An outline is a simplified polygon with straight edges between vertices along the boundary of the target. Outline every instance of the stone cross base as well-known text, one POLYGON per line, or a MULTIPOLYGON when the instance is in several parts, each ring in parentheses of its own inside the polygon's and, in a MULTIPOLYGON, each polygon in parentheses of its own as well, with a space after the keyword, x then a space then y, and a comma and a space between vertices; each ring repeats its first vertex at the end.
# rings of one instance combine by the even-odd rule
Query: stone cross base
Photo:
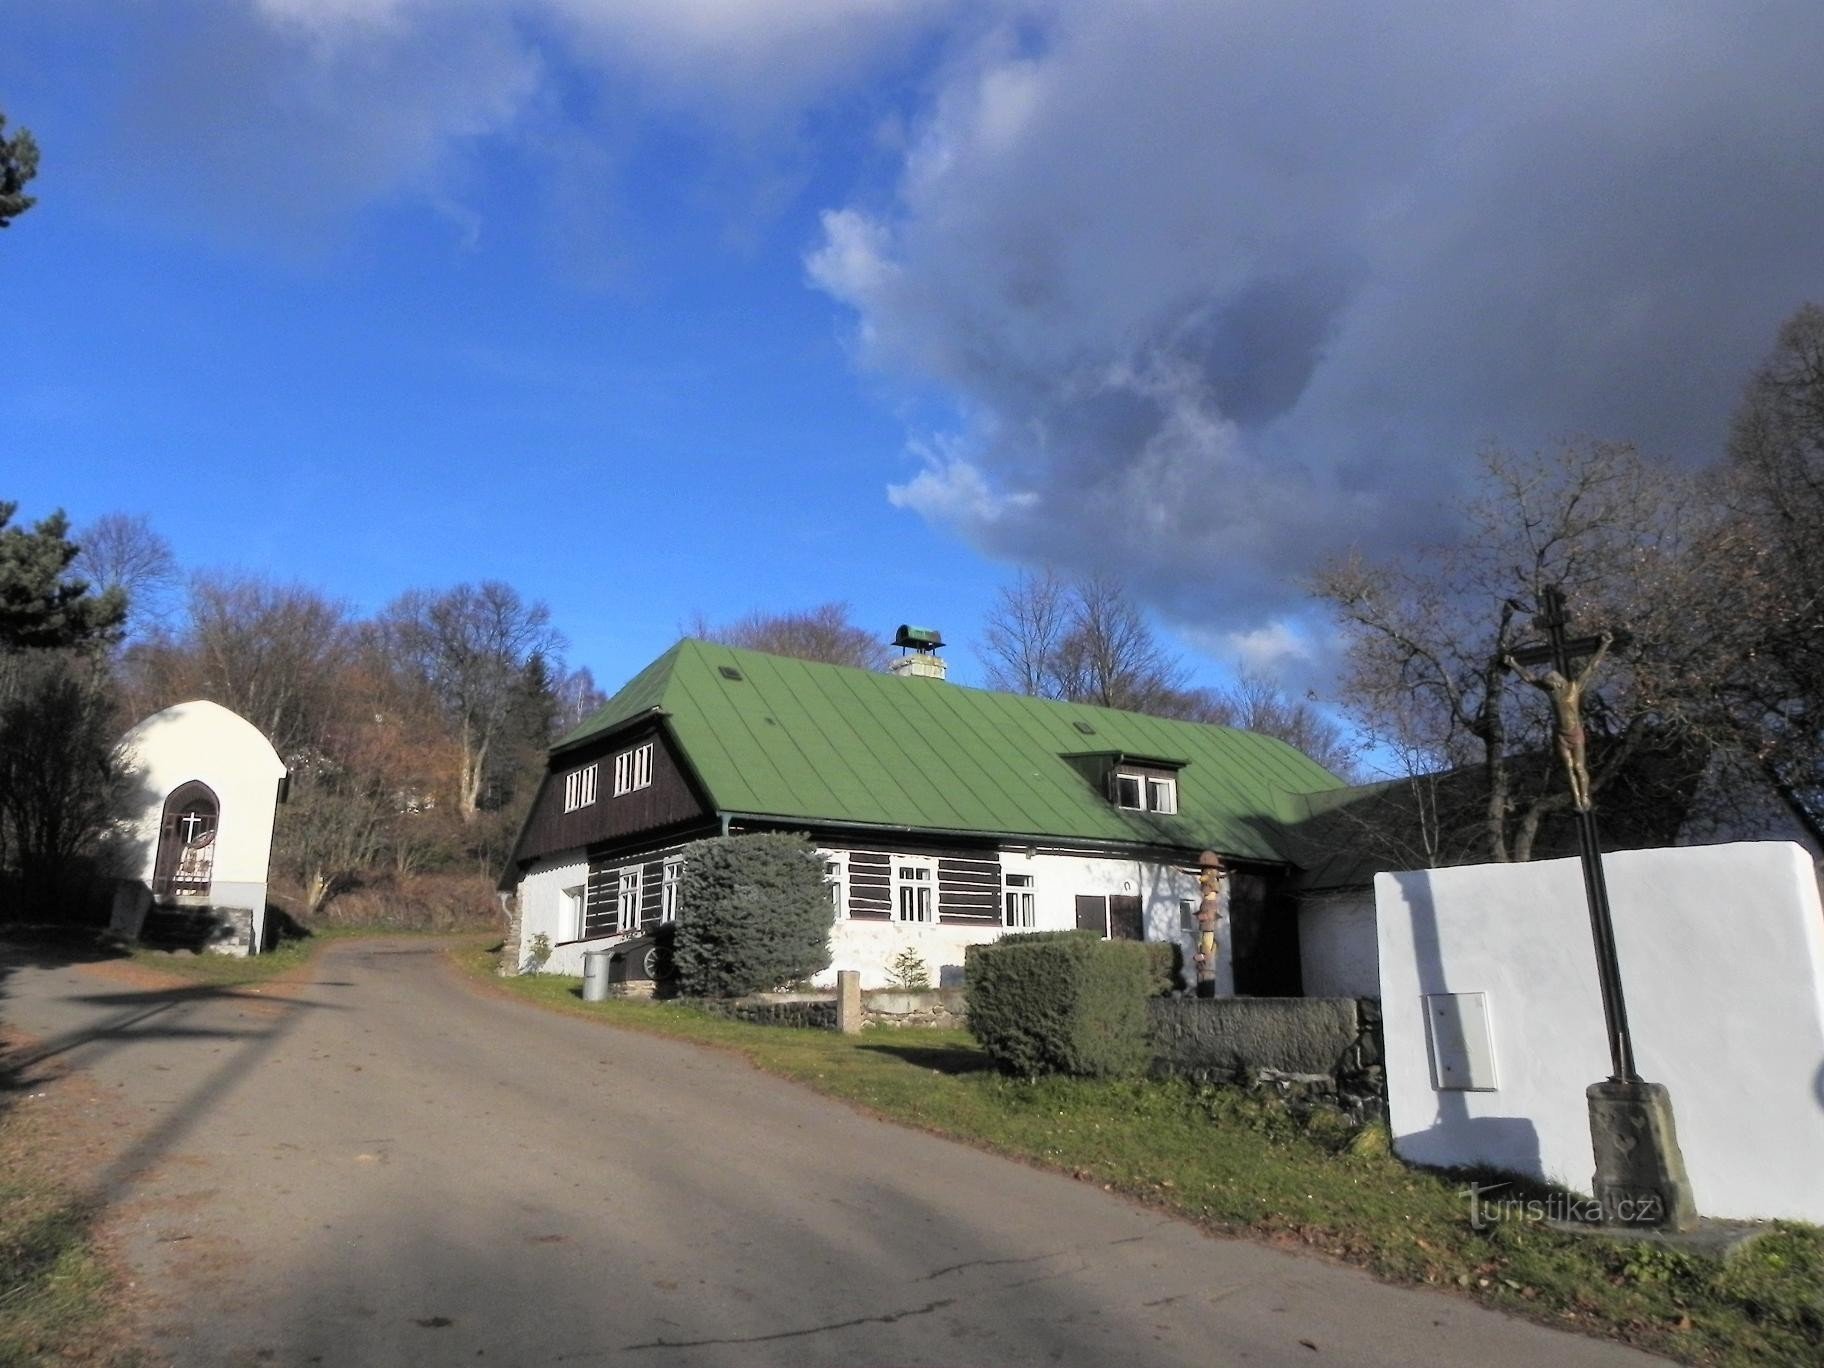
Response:
POLYGON ((1613 1079, 1591 1085, 1586 1091, 1596 1166, 1592 1189, 1606 1225, 1686 1231, 1698 1224, 1695 1203, 1677 1139, 1670 1097, 1664 1085, 1644 1081, 1622 1082, 1613 1079))

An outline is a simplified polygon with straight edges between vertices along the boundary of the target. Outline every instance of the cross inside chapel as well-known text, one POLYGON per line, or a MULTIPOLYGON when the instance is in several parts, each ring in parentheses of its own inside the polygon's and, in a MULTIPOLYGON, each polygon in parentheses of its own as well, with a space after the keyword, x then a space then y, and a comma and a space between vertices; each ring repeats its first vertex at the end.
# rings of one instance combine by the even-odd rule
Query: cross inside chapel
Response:
POLYGON ((208 819, 196 811, 189 811, 180 820, 180 824, 185 828, 184 839, 187 845, 195 844, 197 837, 197 828, 208 826, 208 819))

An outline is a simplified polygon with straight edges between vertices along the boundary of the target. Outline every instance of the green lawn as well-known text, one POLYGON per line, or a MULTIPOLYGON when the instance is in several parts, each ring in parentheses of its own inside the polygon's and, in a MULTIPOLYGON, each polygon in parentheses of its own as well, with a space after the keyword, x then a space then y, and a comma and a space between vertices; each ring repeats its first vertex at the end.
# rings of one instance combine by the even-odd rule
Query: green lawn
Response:
POLYGON ((1411 1169, 1390 1155, 1384 1128, 1355 1133, 1340 1124, 1301 1124, 1282 1109, 1232 1089, 1151 1082, 1116 1083, 1054 1078, 1030 1082, 999 1076, 966 1033, 879 1028, 851 1038, 829 1032, 756 1026, 712 1018, 683 1003, 581 1003, 576 979, 548 975, 494 979, 495 956, 479 949, 456 952, 459 964, 505 991, 569 1014, 734 1050, 762 1068, 893 1119, 1050 1167, 1160 1206, 1215 1231, 1293 1243, 1361 1265, 1390 1280, 1437 1285, 1542 1321, 1602 1334, 1695 1362, 1815 1365, 1824 1360, 1824 1229, 1784 1224, 1725 1266, 1658 1248, 1564 1235, 1533 1222, 1510 1219, 1480 1233, 1471 1227, 1463 1179, 1411 1169))

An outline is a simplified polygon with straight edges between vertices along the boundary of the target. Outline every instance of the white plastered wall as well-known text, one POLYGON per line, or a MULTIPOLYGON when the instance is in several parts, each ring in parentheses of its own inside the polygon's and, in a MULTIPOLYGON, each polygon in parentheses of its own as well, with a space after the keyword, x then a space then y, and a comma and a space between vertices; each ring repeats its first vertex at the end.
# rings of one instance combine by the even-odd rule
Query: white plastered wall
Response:
MULTIPOLYGON (((1183 948, 1188 972, 1195 936, 1181 930, 1179 901, 1201 897, 1196 875, 1170 866, 1087 855, 1027 851, 1017 848, 1001 852, 1002 873, 1032 876, 1036 925, 1031 930, 1059 930, 1075 928, 1075 896, 1133 895, 1141 897, 1145 940, 1177 941, 1183 948)), ((834 985, 837 970, 852 969, 860 971, 863 987, 888 987, 890 962, 909 945, 923 958, 934 986, 960 976, 966 946, 999 939, 1005 928, 838 919, 832 931, 832 965, 813 981, 821 985, 834 985)), ((1217 992, 1223 995, 1232 991, 1226 913, 1218 928, 1217 992)))
POLYGON ((252 910, 256 951, 265 939, 265 902, 279 785, 287 769, 264 734, 236 713, 211 701, 197 700, 174 705, 143 720, 123 736, 117 748, 137 802, 122 830, 121 875, 150 885, 154 878, 161 819, 167 797, 185 782, 201 781, 213 791, 220 805, 212 869, 212 901, 224 906, 245 906, 252 910))
POLYGON ((580 976, 583 971, 582 954, 590 945, 574 940, 575 933, 564 896, 565 888, 586 887, 588 867, 584 854, 580 849, 535 862, 523 873, 518 887, 521 933, 518 963, 524 967, 533 940, 542 933, 553 948, 542 969, 547 972, 580 976))
POLYGON ((1374 893, 1370 888, 1304 896, 1299 903, 1298 922, 1303 992, 1308 997, 1378 997, 1381 991, 1374 893))
MULTIPOLYGON (((1669 1088, 1682 1150, 1700 1213, 1719 1218, 1824 1220, 1824 918, 1810 852, 1782 841, 1623 852, 1604 857, 1623 983, 1640 1074, 1669 1088)), ((1579 862, 1557 860, 1379 875, 1375 882, 1391 1124, 1401 1156, 1432 1165, 1485 1164, 1552 1180, 1587 1194, 1593 1165, 1584 1089, 1611 1072, 1579 862), (1433 1084, 1422 997, 1444 993, 1485 993, 1497 1087, 1492 1091, 1436 1091, 1433 1084)))

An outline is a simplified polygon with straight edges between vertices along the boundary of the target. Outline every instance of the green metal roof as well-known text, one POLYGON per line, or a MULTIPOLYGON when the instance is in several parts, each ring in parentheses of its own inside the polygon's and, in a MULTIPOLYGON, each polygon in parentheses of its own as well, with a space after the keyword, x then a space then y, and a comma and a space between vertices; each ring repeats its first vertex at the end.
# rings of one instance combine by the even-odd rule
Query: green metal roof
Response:
POLYGON ((1291 794, 1342 787, 1334 775, 1283 741, 1242 730, 976 689, 927 678, 908 678, 787 658, 685 639, 638 673, 603 709, 560 741, 559 750, 583 743, 657 710, 663 714, 718 811, 793 820, 1003 836, 1152 844, 1273 861, 1288 861, 1280 820, 1291 794), (1093 752, 1180 758, 1178 813, 1169 816, 1118 810, 1065 757, 1093 752))

